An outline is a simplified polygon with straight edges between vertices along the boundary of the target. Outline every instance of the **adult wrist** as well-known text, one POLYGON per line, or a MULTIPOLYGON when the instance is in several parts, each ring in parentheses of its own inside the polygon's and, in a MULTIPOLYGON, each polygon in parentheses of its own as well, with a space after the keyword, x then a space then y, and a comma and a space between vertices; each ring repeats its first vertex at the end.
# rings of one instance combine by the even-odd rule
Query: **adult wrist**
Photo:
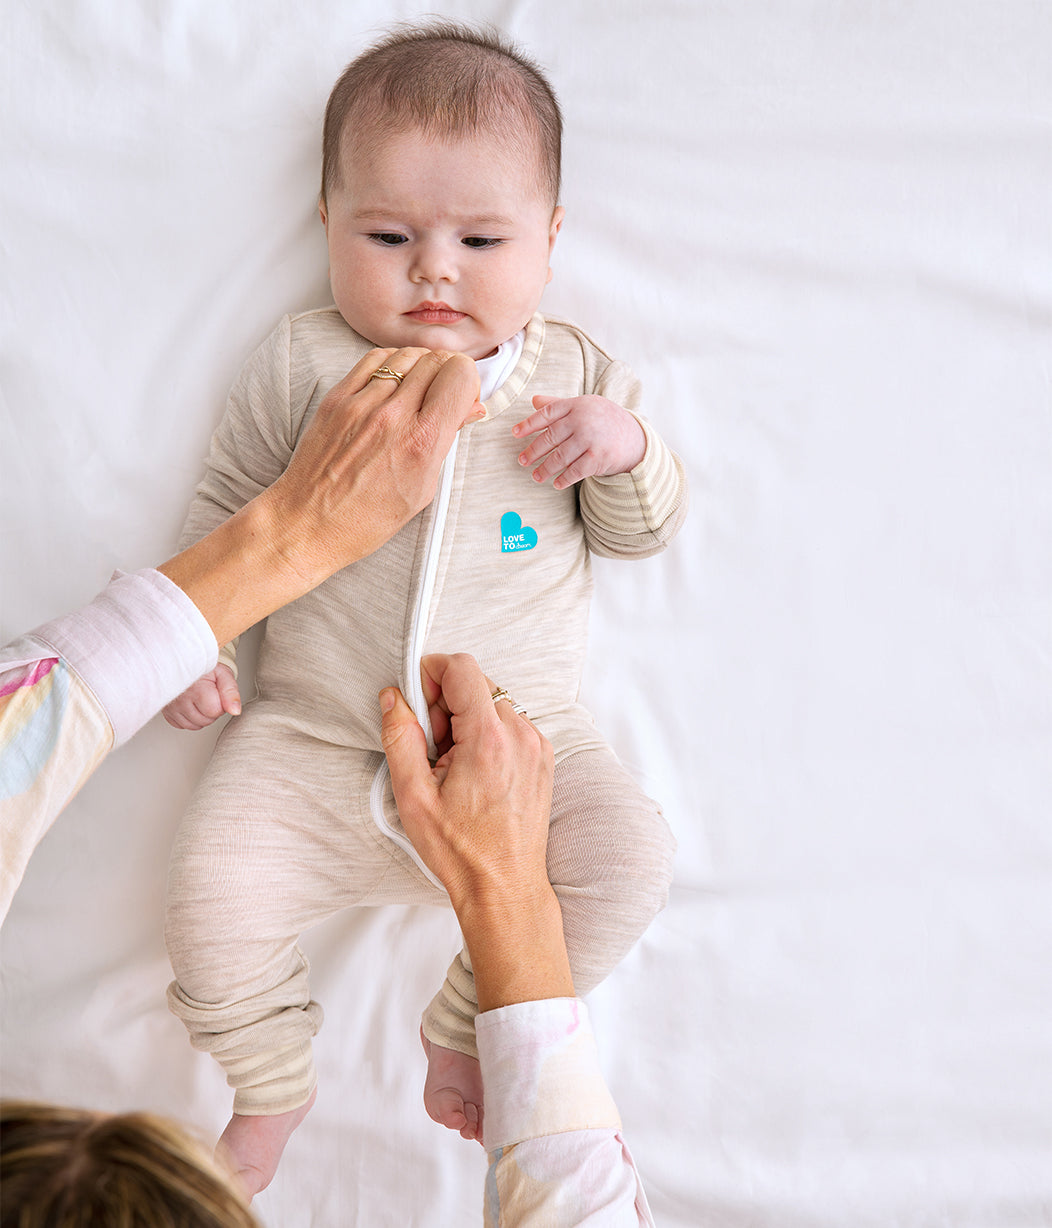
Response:
POLYGON ((472 963, 480 1010, 485 1011, 520 1002, 574 996, 574 991, 563 931, 561 909, 551 885, 545 879, 544 886, 517 891, 504 889, 453 901, 472 963))
POLYGON ((302 560, 299 547, 304 536, 290 518, 282 516, 275 500, 266 490, 203 538, 157 568, 184 591, 208 621, 218 643, 225 644, 275 610, 308 591, 324 577, 314 579, 302 560))

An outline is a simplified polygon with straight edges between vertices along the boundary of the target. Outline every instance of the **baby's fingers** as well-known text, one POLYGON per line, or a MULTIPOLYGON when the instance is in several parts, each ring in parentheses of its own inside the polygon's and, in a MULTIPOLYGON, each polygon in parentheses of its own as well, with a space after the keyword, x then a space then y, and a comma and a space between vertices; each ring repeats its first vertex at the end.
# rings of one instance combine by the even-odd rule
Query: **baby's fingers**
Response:
POLYGON ((215 671, 215 685, 221 709, 216 714, 216 718, 224 712, 231 715, 238 715, 241 711, 240 692, 232 672, 227 666, 220 664, 215 671))
POLYGON ((209 715, 202 711, 200 704, 186 697, 182 696, 164 709, 165 720, 174 728, 189 731, 198 731, 213 723, 219 713, 215 716, 209 715))
POLYGON ((515 425, 512 429, 512 433, 517 437, 521 437, 535 433, 543 429, 566 412, 565 407, 560 410, 551 408, 559 403, 560 398, 552 396, 535 396, 531 399, 536 411, 515 425))
POLYGON ((192 730, 198 726, 191 724, 188 716, 177 699, 164 707, 163 714, 165 721, 174 728, 184 730, 192 730))
POLYGON ((553 487, 559 490, 564 489, 587 477, 594 476, 598 471, 598 464, 597 460, 590 450, 585 450, 559 474, 553 479, 553 487))
POLYGON ((553 487, 558 490, 564 489, 585 477, 591 476, 597 472, 597 462, 590 449, 583 448, 571 438, 567 443, 551 450, 532 474, 534 481, 543 482, 549 478, 553 478, 553 487))

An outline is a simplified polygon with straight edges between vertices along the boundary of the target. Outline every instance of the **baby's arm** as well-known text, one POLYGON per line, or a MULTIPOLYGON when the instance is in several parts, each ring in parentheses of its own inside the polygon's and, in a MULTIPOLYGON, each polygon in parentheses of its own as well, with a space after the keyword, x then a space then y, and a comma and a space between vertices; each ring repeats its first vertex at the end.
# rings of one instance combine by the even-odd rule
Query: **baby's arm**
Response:
POLYGON ((237 715, 241 710, 240 694, 233 671, 227 665, 219 663, 213 671, 201 678, 164 708, 163 713, 165 720, 175 728, 196 731, 207 727, 224 714, 237 715))
POLYGON ((523 467, 538 463, 533 472, 533 479, 540 483, 552 477, 555 489, 563 489, 585 478, 628 473, 642 461, 646 448, 646 438, 637 418, 607 397, 592 394, 566 398, 534 396, 532 400, 535 412, 513 426, 515 437, 535 436, 518 458, 523 467))
MULTIPOLYGON (((586 381, 587 395, 561 399, 534 397, 535 412, 511 429, 516 437, 541 428, 538 419, 562 405, 575 405, 575 419, 584 405, 603 405, 604 411, 587 426, 613 437, 613 451, 620 449, 618 462, 598 465, 584 476, 578 487, 578 503, 589 549, 593 554, 614 558, 646 558, 663 550, 682 526, 688 504, 686 476, 682 462, 663 441, 651 424, 637 412, 642 394, 638 379, 624 363, 614 360, 586 381), (640 434, 624 427, 624 419, 629 419, 640 434), (636 451, 642 438, 642 451, 636 451)), ((537 438, 538 452, 525 451, 526 463, 553 450, 543 444, 548 430, 546 425, 537 438)), ((564 473, 555 486, 568 486, 580 478, 564 473)), ((567 428, 556 423, 555 434, 567 428)))
MULTIPOLYGON (((285 317, 244 365, 230 393, 224 414, 212 438, 205 473, 197 488, 178 544, 184 551, 211 533, 279 478, 291 459, 298 425, 293 425, 289 397, 290 320, 285 317)), ((180 729, 203 729, 224 713, 239 713, 235 639, 220 649, 219 662, 225 672, 202 678, 163 710, 168 723, 180 729)))

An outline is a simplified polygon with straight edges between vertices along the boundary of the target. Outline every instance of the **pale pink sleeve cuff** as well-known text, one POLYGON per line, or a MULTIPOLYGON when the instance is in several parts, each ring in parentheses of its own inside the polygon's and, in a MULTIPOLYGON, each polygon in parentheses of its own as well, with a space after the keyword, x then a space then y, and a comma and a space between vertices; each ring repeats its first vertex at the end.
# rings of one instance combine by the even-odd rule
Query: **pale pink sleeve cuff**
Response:
POLYGON ((116 572, 107 588, 86 607, 36 628, 29 636, 65 659, 98 700, 114 729, 114 746, 124 743, 172 699, 216 665, 218 648, 209 624, 188 596, 173 582, 156 570, 147 569, 131 573, 116 572))
POLYGON ((484 1128, 486 1151, 491 1152, 534 1138, 578 1130, 621 1129, 617 1108, 601 1074, 598 1055, 585 1004, 578 999, 562 998, 515 1004, 477 1015, 476 1034, 486 1105, 484 1128))

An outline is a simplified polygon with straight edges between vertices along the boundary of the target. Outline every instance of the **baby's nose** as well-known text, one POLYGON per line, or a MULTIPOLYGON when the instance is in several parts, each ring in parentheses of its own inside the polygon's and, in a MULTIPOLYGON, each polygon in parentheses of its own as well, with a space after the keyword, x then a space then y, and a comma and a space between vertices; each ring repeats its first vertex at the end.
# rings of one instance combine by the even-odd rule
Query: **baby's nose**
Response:
POLYGON ((433 285, 442 282, 452 283, 458 280, 458 268, 455 255, 448 243, 436 241, 417 243, 409 275, 414 282, 425 282, 433 285))

